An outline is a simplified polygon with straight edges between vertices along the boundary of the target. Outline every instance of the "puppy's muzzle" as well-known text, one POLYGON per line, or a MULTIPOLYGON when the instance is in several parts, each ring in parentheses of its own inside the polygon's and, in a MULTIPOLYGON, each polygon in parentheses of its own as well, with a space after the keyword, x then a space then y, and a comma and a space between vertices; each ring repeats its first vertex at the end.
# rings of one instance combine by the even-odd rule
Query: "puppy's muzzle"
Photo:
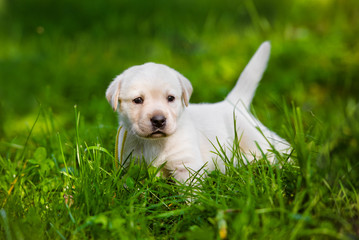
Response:
POLYGON ((164 129, 166 125, 166 118, 162 115, 156 115, 150 119, 151 121, 152 127, 155 129, 164 129))

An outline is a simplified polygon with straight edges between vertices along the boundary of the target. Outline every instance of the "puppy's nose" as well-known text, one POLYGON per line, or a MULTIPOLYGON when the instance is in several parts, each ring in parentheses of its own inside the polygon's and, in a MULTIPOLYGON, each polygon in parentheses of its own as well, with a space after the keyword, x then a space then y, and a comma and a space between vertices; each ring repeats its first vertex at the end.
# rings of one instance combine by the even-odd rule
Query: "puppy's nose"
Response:
POLYGON ((161 128, 165 127, 166 123, 166 118, 162 115, 156 115, 150 119, 153 127, 157 128, 161 128))

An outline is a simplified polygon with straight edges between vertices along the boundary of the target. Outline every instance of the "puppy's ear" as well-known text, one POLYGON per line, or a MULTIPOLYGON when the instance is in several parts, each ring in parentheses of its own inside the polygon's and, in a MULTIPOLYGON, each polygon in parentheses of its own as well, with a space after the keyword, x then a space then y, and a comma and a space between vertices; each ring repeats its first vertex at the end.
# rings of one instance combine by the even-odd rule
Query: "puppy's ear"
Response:
POLYGON ((185 106, 187 106, 188 108, 189 100, 193 91, 193 88, 189 80, 185 77, 179 73, 177 72, 182 89, 182 98, 184 102, 185 106))
POLYGON ((120 87, 121 83, 122 75, 123 74, 119 75, 113 80, 109 86, 106 91, 106 97, 108 101, 112 107, 114 111, 116 111, 118 106, 119 98, 120 87))

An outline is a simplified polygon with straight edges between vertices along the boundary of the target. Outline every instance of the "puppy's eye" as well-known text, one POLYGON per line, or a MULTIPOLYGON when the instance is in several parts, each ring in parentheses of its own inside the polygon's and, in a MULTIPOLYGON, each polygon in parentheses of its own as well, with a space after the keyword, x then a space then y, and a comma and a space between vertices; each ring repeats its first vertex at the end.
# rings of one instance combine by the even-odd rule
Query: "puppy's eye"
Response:
POLYGON ((175 99, 175 97, 170 95, 170 96, 167 97, 168 101, 169 102, 173 102, 175 99))
POLYGON ((142 104, 144 101, 142 97, 138 97, 138 98, 133 99, 133 102, 136 104, 142 104))

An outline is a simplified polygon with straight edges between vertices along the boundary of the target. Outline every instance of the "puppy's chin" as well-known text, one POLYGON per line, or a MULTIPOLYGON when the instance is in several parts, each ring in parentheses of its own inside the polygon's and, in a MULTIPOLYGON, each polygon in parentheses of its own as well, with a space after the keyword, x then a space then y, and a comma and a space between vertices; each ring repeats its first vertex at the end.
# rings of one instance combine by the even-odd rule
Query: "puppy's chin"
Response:
POLYGON ((152 126, 148 126, 144 127, 140 125, 136 124, 134 124, 128 129, 131 129, 131 132, 138 137, 142 139, 148 139, 148 140, 152 139, 157 140, 166 138, 174 134, 176 130, 176 127, 172 125, 173 126, 168 126, 162 129, 158 128, 153 128, 152 126))

